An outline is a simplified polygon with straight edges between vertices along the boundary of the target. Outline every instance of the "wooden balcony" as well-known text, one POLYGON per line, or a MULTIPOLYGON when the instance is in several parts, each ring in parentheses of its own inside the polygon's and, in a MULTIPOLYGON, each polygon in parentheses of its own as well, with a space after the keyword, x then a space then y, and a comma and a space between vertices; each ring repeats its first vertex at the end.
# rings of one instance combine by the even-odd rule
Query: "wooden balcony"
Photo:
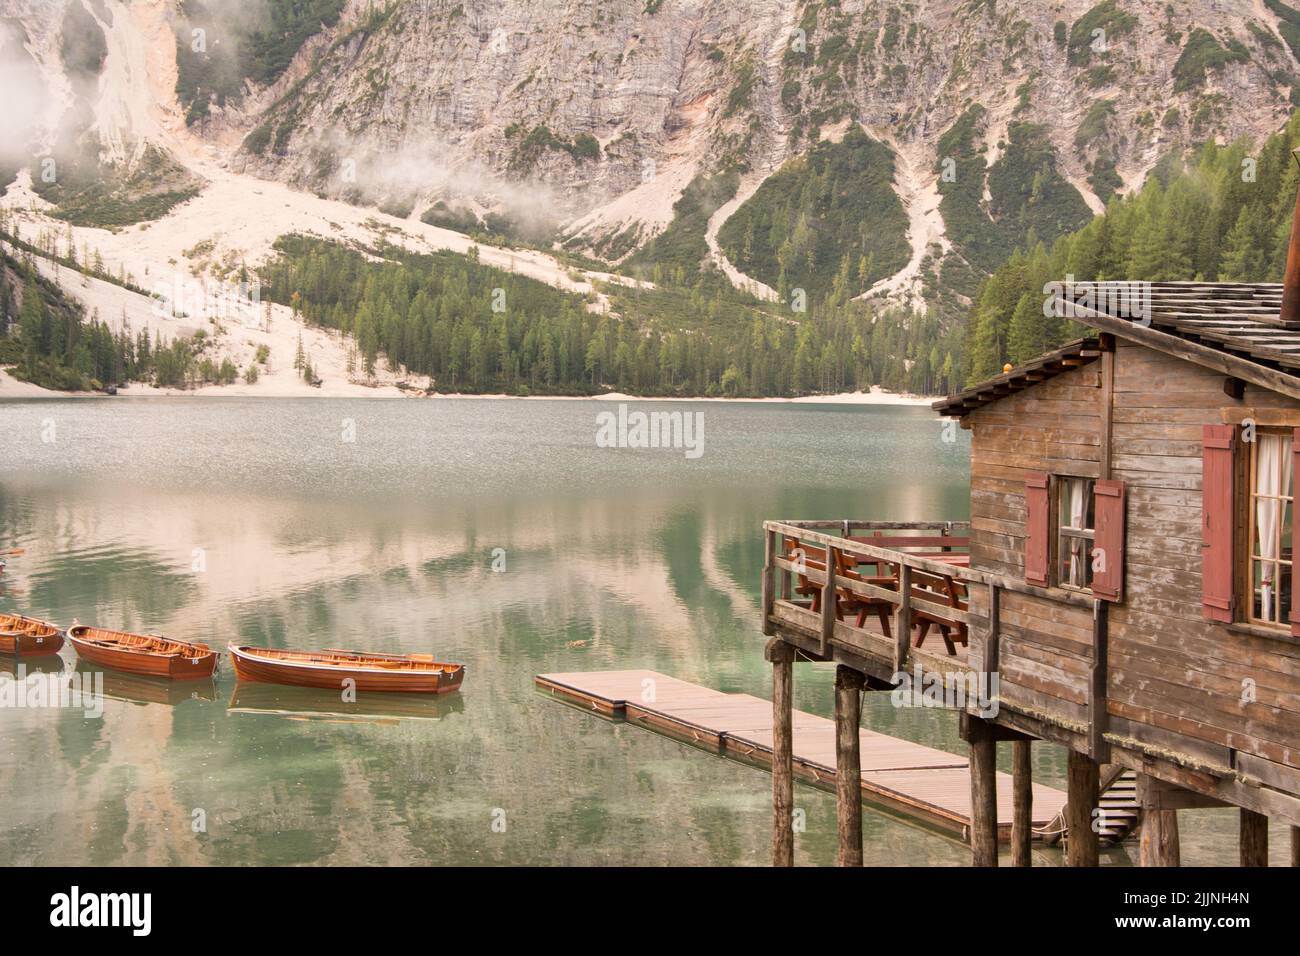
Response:
MULTIPOLYGON (((1045 736, 1105 759, 1105 605, 1083 592, 1040 588, 971 567, 968 522, 797 521, 765 521, 765 562, 763 592, 764 635, 779 637, 813 659, 838 661, 860 671, 881 686, 895 683, 899 674, 987 688, 995 696, 999 722, 1035 736, 1045 736), (1078 654, 1069 657, 1040 652, 1040 633, 1068 627, 1078 654), (1064 623, 1042 625, 1045 614, 1064 623)), ((966 711, 975 713, 975 702, 967 697, 966 711)))

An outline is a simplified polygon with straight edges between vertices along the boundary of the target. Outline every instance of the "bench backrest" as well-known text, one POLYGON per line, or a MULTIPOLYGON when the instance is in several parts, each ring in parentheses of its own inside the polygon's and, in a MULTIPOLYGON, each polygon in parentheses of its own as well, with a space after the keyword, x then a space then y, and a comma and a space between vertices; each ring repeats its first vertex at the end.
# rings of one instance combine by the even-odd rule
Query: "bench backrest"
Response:
POLYGON ((966 598, 968 594, 966 584, 951 577, 938 575, 913 569, 911 573, 911 579, 914 591, 919 587, 929 594, 918 595, 923 599, 932 600, 934 595, 946 595, 949 606, 963 610, 967 608, 966 598))
POLYGON ((870 537, 852 536, 847 540, 879 547, 894 549, 915 548, 940 549, 953 548, 969 548, 970 538, 947 535, 935 536, 904 535, 886 536, 877 532, 870 537))

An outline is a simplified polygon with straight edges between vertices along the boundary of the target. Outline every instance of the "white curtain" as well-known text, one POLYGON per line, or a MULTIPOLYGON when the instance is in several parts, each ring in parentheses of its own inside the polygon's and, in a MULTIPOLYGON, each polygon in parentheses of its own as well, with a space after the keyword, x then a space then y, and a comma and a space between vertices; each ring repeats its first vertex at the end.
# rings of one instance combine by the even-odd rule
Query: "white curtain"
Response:
POLYGON ((1256 461, 1256 506, 1258 553, 1262 560, 1260 597, 1261 601, 1260 618, 1273 622, 1278 617, 1274 613, 1274 599, 1282 530, 1283 502, 1278 498, 1290 495, 1292 475, 1292 444, 1289 436, 1264 434, 1257 436, 1259 443, 1256 461))
MULTIPOLYGON (((1083 530, 1086 512, 1086 494, 1087 482, 1079 479, 1069 479, 1067 484, 1070 527, 1083 530)), ((1086 559, 1085 542, 1077 538, 1070 538, 1070 560, 1069 581, 1073 585, 1082 587, 1087 582, 1082 562, 1086 559)))

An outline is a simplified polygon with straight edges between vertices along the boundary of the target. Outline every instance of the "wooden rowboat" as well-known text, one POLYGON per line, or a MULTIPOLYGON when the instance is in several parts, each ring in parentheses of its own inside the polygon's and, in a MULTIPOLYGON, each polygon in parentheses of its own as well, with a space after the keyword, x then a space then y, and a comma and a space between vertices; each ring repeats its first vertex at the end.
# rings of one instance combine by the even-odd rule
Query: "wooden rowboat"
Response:
POLYGON ((219 656, 205 644, 192 643, 155 636, 114 631, 85 625, 77 625, 68 630, 68 637, 80 657, 86 661, 103 667, 134 674, 180 680, 211 678, 219 656))
POLYGON ((340 690, 352 685, 357 691, 424 693, 447 693, 459 689, 464 675, 464 665, 436 662, 431 655, 393 655, 341 650, 306 651, 282 650, 230 645, 229 650, 239 680, 340 690), (349 678, 356 683, 349 685, 343 683, 349 678))
POLYGON ((58 653, 64 642, 64 632, 55 625, 43 621, 14 614, 0 614, 0 654, 22 657, 32 657, 53 655, 58 653))

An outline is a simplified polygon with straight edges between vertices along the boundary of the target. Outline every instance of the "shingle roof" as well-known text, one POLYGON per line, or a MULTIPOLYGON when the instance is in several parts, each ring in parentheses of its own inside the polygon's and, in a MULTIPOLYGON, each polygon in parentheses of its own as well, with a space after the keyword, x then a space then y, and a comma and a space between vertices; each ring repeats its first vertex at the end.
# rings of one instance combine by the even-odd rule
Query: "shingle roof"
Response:
MULTIPOLYGON (((1076 282, 1060 284, 1049 301, 1060 314, 1098 330, 1171 354, 1222 373, 1300 399, 1300 324, 1281 321, 1282 284, 1175 282, 1076 282)), ((1030 364, 937 403, 932 407, 944 414, 961 414, 997 398, 999 385, 1008 390, 1011 381, 1057 354, 1053 352, 1030 364)), ((1076 341, 1066 349, 1082 345, 1076 341)))
MULTIPOLYGON (((1300 323, 1285 324, 1279 317, 1282 297, 1282 284, 1259 284, 1164 282, 1149 284, 1150 326, 1159 330, 1295 374, 1300 373, 1300 323)), ((1100 296, 1116 299, 1117 293, 1136 284, 1132 283, 1076 283, 1071 289, 1074 301, 1086 300, 1091 292, 1094 302, 1100 296)), ((1083 310, 1115 315, 1117 310, 1106 308, 1089 310, 1085 303, 1083 310)), ((1087 325, 1094 316, 1083 314, 1076 317, 1087 325)), ((1057 299, 1069 301, 1068 293, 1057 299)), ((1120 313, 1119 318, 1131 318, 1120 313)))
POLYGON ((1064 372, 1095 360, 1101 353, 1098 341, 1095 337, 1077 340, 1010 371, 933 404, 933 408, 944 415, 964 415, 977 408, 1064 372))

